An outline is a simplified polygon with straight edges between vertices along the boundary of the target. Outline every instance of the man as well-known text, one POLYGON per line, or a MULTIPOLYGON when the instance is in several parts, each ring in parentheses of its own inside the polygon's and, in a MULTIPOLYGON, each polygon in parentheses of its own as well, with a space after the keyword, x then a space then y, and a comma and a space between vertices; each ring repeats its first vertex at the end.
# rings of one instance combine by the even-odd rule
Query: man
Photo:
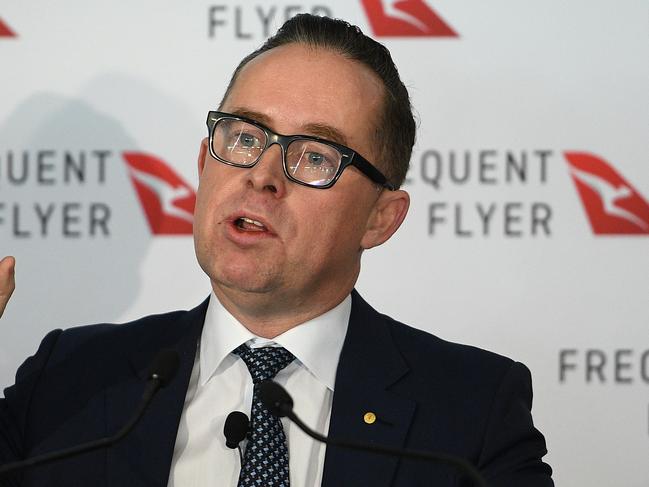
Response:
MULTIPOLYGON (((160 348, 172 348, 180 354, 181 364, 176 379, 157 396, 141 422, 125 440, 109 449, 35 469, 10 480, 15 485, 157 485, 371 486, 463 485, 460 473, 452 467, 324 447, 309 440, 291 424, 273 419, 260 404, 253 382, 274 377, 295 399, 296 411, 307 423, 329 435, 383 445, 449 453, 473 462, 492 486, 551 486, 550 468, 540 460, 546 451, 543 437, 532 425, 530 377, 526 367, 494 354, 446 342, 375 312, 353 289, 359 273, 362 252, 388 240, 402 223, 409 205, 408 193, 398 189, 406 173, 416 130, 408 98, 387 50, 344 22, 301 14, 286 23, 262 48, 245 58, 236 70, 218 111, 208 114, 209 137, 201 142, 198 164, 200 176, 194 228, 197 259, 213 285, 211 299, 193 310, 148 317, 126 325, 99 325, 49 333, 36 355, 23 364, 0 406, 0 462, 27 457, 111 434, 129 418, 142 387, 142 373, 160 348), (235 410, 244 411, 252 417, 241 465, 238 455, 224 446, 221 434, 226 415, 235 410)), ((0 296, 11 293, 13 260, 0 262, 0 296)))

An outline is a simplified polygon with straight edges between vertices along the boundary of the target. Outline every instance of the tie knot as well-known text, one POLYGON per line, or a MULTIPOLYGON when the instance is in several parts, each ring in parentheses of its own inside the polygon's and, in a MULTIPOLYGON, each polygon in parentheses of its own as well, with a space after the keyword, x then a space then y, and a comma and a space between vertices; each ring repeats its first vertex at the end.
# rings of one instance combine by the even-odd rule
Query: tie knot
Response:
POLYGON ((239 355, 246 364, 248 368, 254 383, 255 384, 265 380, 273 379, 277 373, 291 363, 295 358, 289 351, 282 347, 265 347, 254 349, 250 348, 244 344, 235 349, 233 353, 239 355))

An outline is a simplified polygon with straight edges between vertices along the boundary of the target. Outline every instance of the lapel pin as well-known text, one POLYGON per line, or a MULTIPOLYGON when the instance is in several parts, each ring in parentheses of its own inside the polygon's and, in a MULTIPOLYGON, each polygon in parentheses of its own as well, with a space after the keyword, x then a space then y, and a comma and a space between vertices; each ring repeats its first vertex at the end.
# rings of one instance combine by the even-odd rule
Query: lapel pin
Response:
POLYGON ((366 412, 363 417, 365 423, 368 424, 374 424, 377 418, 374 412, 366 412))

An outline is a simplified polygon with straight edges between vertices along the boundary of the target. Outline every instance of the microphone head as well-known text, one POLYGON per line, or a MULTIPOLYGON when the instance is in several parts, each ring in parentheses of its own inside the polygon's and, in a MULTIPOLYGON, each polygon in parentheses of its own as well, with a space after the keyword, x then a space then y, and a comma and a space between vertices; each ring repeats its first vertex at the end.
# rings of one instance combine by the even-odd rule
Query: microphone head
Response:
POLYGON ((226 439, 226 447, 233 449, 238 447, 240 443, 247 435, 249 428, 249 418, 245 413, 238 411, 232 411, 227 417, 224 424, 224 428, 223 432, 226 439))
POLYGON ((148 379, 155 379, 159 381, 160 387, 164 387, 172 381, 179 367, 180 360, 177 352, 170 349, 162 349, 157 354, 149 370, 148 379))
POLYGON ((260 398, 263 404, 269 411, 273 415, 277 417, 284 417, 291 413, 293 409, 293 401, 291 397, 283 387, 271 380, 261 381, 257 386, 259 392, 260 398))

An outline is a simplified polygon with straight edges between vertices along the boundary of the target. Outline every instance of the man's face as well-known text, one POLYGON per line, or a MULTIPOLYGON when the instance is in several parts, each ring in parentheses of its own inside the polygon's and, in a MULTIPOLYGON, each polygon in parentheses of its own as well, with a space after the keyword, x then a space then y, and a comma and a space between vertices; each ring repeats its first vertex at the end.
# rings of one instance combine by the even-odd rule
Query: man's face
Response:
MULTIPOLYGON (((200 265, 209 276, 216 294, 232 302, 248 298, 266 301, 266 306, 300 306, 317 308, 337 303, 351 290, 359 272, 361 250, 377 244, 366 232, 381 191, 366 177, 352 167, 347 168, 333 187, 324 190, 305 187, 288 180, 283 173, 280 146, 274 145, 269 148, 255 167, 247 169, 227 166, 211 158, 204 139, 199 159, 200 178, 194 224, 195 246, 200 265)), ((341 143, 357 151, 372 162, 377 156, 372 135, 383 98, 383 89, 380 81, 367 67, 329 51, 292 44, 270 50, 248 63, 242 70, 221 110, 254 119, 278 133, 314 135, 341 143)))

